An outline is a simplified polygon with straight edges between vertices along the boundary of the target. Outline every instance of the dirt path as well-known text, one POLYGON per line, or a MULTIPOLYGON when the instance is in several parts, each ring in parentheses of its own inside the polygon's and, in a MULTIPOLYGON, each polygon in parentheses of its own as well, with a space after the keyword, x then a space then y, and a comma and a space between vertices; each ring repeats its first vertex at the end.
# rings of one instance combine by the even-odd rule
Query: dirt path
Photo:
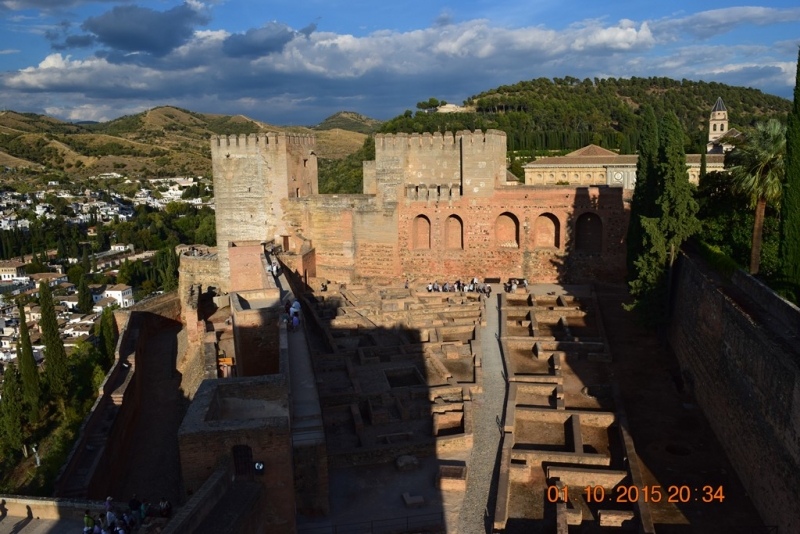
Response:
POLYGON ((707 503, 692 499, 687 503, 650 503, 653 518, 658 534, 706 534, 740 532, 752 532, 746 527, 764 526, 696 401, 684 390, 678 363, 674 355, 661 344, 655 334, 638 326, 630 313, 623 310, 622 305, 629 297, 623 285, 599 285, 596 289, 613 358, 612 371, 622 394, 630 425, 630 429, 644 474, 644 483, 649 486, 658 485, 662 487, 687 485, 693 489, 705 486, 723 487, 724 501, 707 503))
POLYGON ((175 370, 178 347, 178 335, 180 330, 176 327, 158 332, 149 338, 146 354, 148 363, 135 371, 142 372, 143 386, 139 420, 132 439, 131 453, 125 476, 120 480, 113 481, 113 496, 126 502, 135 493, 142 499, 157 503, 164 496, 174 504, 180 504, 180 482, 181 476, 177 432, 188 403, 181 390, 182 375, 175 370))

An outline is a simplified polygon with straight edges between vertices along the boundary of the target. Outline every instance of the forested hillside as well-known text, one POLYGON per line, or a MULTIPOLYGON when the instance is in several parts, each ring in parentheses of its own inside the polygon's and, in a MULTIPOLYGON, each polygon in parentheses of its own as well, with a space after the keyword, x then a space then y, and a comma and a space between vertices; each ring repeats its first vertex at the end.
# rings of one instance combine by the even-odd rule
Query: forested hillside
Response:
POLYGON ((535 150, 572 150, 593 143, 625 153, 632 153, 637 143, 640 119, 636 111, 644 104, 652 104, 659 118, 667 111, 675 111, 684 129, 686 149, 695 152, 701 150, 707 138, 705 131, 710 110, 717 98, 722 97, 729 111, 730 126, 741 129, 758 121, 774 117, 784 120, 791 105, 790 101, 752 89, 711 82, 678 81, 667 78, 585 79, 567 78, 541 78, 489 90, 466 99, 465 104, 472 112, 462 113, 407 112, 385 123, 379 130, 384 133, 450 131, 496 128, 505 131, 509 138, 509 149, 525 152, 535 150))

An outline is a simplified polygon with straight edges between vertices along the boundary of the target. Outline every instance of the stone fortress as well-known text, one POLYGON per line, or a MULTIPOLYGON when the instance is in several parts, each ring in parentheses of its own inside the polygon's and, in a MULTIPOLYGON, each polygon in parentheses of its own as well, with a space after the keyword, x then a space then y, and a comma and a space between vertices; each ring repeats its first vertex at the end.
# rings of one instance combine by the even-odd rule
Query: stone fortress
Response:
MULTIPOLYGON (((377 135, 375 162, 364 162, 364 193, 356 195, 318 195, 314 137, 279 134, 216 137, 211 140, 216 199, 218 247, 182 246, 179 291, 119 313, 117 361, 56 485, 59 497, 102 499, 121 490, 124 474, 115 472, 137 454, 134 427, 147 420, 146 405, 156 367, 170 365, 168 334, 180 327, 187 348, 179 365, 191 403, 162 441, 179 458, 173 497, 179 510, 162 532, 260 532, 321 534, 331 532, 559 532, 653 532, 664 509, 641 498, 612 503, 592 501, 581 489, 613 495, 621 488, 653 483, 634 445, 623 400, 612 378, 615 358, 594 284, 623 280, 628 204, 635 176, 618 180, 599 146, 583 149, 578 184, 543 183, 517 180, 506 173, 506 135, 492 131, 438 135, 377 135), (469 281, 475 276, 495 289, 491 297, 475 292, 427 292, 428 282, 469 281), (287 300, 302 306, 303 328, 288 330, 283 316, 287 300), (498 291, 511 276, 532 283, 509 294, 498 291), (274 260, 282 267, 279 277, 267 269, 274 260)), ((776 298, 746 274, 737 273, 737 291, 728 291, 691 256, 681 256, 673 283, 676 297, 669 336, 681 366, 683 383, 698 399, 764 521, 792 533, 800 523, 792 499, 800 488, 797 445, 800 373, 797 339, 800 310, 776 298), (735 422, 728 405, 746 418, 735 422)), ((13 516, 31 506, 37 514, 81 514, 86 501, 35 501, 6 498, 4 504, 13 516)))

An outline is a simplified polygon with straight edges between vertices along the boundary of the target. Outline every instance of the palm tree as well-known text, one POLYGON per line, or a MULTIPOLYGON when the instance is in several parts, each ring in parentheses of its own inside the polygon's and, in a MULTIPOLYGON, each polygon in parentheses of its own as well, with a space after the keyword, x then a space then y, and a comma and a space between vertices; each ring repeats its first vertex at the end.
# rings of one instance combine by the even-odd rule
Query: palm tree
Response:
POLYGON ((758 122, 754 129, 738 140, 734 141, 735 148, 727 154, 725 164, 733 179, 733 191, 746 195, 750 201, 751 208, 755 208, 755 214, 751 248, 750 274, 757 274, 759 270, 764 216, 766 205, 780 200, 784 173, 784 158, 786 150, 786 127, 774 118, 766 122, 758 122))

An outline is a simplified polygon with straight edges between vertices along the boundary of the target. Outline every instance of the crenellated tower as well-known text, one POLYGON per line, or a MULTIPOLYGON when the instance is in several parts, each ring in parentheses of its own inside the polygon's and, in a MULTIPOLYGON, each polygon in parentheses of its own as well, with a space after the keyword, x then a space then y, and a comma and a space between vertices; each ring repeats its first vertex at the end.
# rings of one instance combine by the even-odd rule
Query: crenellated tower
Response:
POLYGON ((215 196, 217 242, 219 258, 221 290, 227 291, 230 274, 228 247, 231 243, 239 241, 275 241, 281 244, 283 237, 290 235, 284 215, 284 204, 288 199, 301 198, 318 193, 317 174, 316 141, 314 136, 277 133, 271 132, 245 135, 217 136, 210 139, 215 196))
POLYGON ((489 130, 485 133, 465 131, 429 134, 376 134, 376 157, 374 166, 365 167, 365 193, 377 194, 381 200, 392 202, 402 197, 414 200, 455 200, 461 197, 492 197, 496 185, 504 183, 506 172, 506 133, 496 130, 489 130))

